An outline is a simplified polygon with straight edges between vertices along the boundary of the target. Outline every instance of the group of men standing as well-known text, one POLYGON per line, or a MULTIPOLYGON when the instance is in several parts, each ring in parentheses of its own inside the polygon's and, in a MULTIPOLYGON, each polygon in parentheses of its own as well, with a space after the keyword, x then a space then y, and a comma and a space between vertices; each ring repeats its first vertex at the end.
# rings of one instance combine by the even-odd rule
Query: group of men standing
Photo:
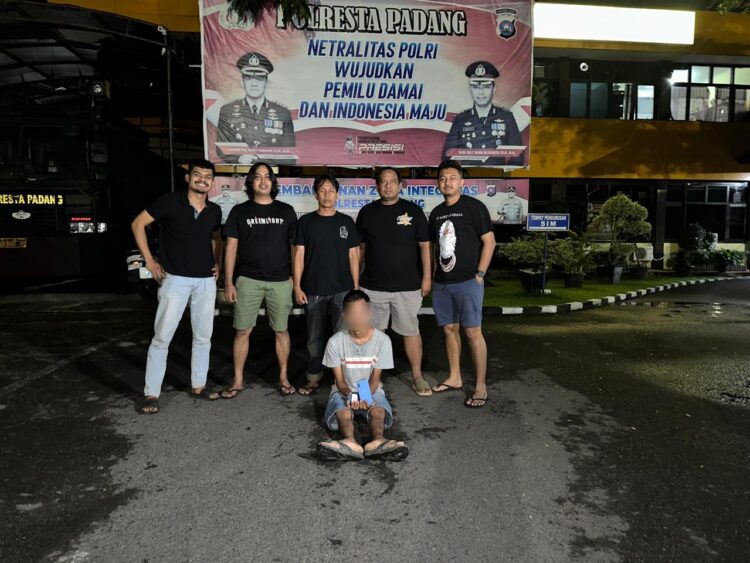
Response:
POLYGON ((160 284, 154 334, 148 353, 142 413, 159 412, 158 400, 166 368, 168 346, 189 302, 193 335, 190 394, 199 399, 234 398, 245 389, 244 370, 251 335, 263 304, 275 337, 275 350, 279 366, 279 391, 284 395, 316 393, 323 376, 328 338, 342 329, 344 302, 364 302, 366 295, 373 328, 382 333, 388 328, 402 337, 413 378, 412 388, 419 396, 462 389, 460 327, 464 328, 475 369, 476 387, 464 404, 471 408, 483 407, 487 400, 486 378, 487 350, 481 328, 484 280, 495 246, 490 214, 480 201, 462 194, 463 171, 459 163, 447 160, 437 170, 438 187, 444 198, 427 219, 420 207, 400 197, 402 183, 398 170, 388 167, 379 170, 375 180, 380 198, 362 208, 356 220, 336 210, 339 182, 330 174, 316 177, 313 187, 318 209, 299 218, 291 206, 278 200, 277 178, 269 165, 258 162, 251 167, 245 182, 249 200, 232 208, 224 227, 226 242, 224 265, 226 298, 234 304, 233 383, 220 392, 206 386, 218 272, 221 261, 221 208, 206 199, 214 181, 214 165, 205 160, 191 161, 186 177, 188 192, 165 194, 136 217, 131 226, 146 266, 160 284), (422 346, 418 318, 423 298, 431 293, 437 324, 443 328, 449 369, 447 379, 432 388, 422 374, 422 346), (289 379, 290 340, 287 322, 295 301, 305 307, 308 359, 306 383, 297 389, 289 379), (158 261, 147 246, 146 227, 157 221, 160 227, 158 261))

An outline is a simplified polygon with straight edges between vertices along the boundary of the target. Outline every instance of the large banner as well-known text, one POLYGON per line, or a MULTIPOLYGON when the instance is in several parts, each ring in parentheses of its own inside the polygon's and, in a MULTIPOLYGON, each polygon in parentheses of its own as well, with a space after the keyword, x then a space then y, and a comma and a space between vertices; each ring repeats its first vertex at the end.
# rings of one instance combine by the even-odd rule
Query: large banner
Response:
MULTIPOLYGON (((524 225, 528 211, 529 180, 466 179, 463 194, 476 198, 486 205, 494 222, 501 224, 524 225)), ((363 206, 379 198, 374 179, 350 178, 340 180, 339 198, 337 205, 338 210, 351 216, 355 219, 358 212, 363 206)), ((278 199, 292 205, 299 215, 317 210, 317 204, 313 190, 313 178, 278 178, 279 191, 278 199)), ((208 198, 222 207, 222 223, 224 223, 232 207, 248 199, 244 186, 245 176, 217 176, 208 198)), ((444 200, 433 180, 414 179, 404 179, 401 196, 419 205, 428 217, 431 211, 444 200)))
POLYGON ((228 11, 227 3, 219 0, 201 0, 204 119, 207 158, 216 163, 249 164, 260 159, 276 164, 346 166, 435 166, 448 156, 467 166, 489 166, 510 169, 528 166, 532 53, 531 0, 507 1, 355 0, 321 0, 310 5, 311 17, 285 28, 281 11, 270 11, 256 21, 240 18, 228 11))

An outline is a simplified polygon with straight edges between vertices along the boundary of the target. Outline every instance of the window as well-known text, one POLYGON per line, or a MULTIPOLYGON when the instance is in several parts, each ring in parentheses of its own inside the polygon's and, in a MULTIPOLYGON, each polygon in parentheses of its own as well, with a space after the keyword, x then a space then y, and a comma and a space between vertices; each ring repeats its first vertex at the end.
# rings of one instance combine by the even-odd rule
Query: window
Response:
POLYGON ((734 109, 734 121, 743 122, 750 121, 750 97, 749 95, 750 89, 744 88, 735 88, 734 109))
POLYGON ((746 211, 745 207, 734 206, 730 208, 729 231, 729 239, 734 240, 745 240, 746 211))
POLYGON ((750 67, 736 67, 734 74, 734 84, 741 85, 750 86, 750 67))
POLYGON ((612 85, 611 108, 610 117, 618 119, 630 119, 632 114, 633 106, 632 102, 633 96, 633 84, 629 83, 615 83, 612 85))
POLYGON ((608 117, 607 111, 608 103, 608 84, 606 83, 597 82, 590 85, 590 118, 604 118, 608 117))
POLYGON ((638 85, 637 115, 636 116, 637 119, 653 119, 654 113, 654 85, 638 85))
POLYGON ((746 201, 747 183, 714 183, 698 185, 694 184, 674 183, 667 187, 665 230, 665 239, 678 241, 683 237, 686 226, 692 223, 700 223, 707 231, 718 233, 718 241, 744 241, 746 237, 746 201))
POLYGON ((587 83, 577 82, 570 83, 570 100, 569 117, 586 117, 587 113, 587 83))
POLYGON ((673 119, 684 120, 686 114, 688 97, 687 93, 689 89, 685 86, 671 86, 671 101, 670 103, 671 115, 673 119))
POLYGON ((710 78, 711 70, 711 66, 703 66, 693 65, 691 68, 691 82, 695 84, 707 84, 711 82, 710 78))
POLYGON ((729 99, 730 89, 726 87, 702 86, 694 86, 690 88, 690 114, 689 119, 692 121, 702 121, 725 122, 729 121, 729 99))
POLYGON ((732 72, 732 67, 714 67, 713 72, 713 84, 731 84, 732 72))

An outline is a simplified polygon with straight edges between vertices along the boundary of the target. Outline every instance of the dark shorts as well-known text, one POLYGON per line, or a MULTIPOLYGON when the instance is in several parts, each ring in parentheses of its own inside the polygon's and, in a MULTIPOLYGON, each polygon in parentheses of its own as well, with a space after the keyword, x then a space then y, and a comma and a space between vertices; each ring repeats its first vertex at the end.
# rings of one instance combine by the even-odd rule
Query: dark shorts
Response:
POLYGON ((480 327, 482 323, 482 311, 484 292, 484 283, 478 283, 475 278, 462 282, 449 284, 433 283, 432 302, 437 324, 443 326, 450 324, 458 324, 467 328, 480 327))

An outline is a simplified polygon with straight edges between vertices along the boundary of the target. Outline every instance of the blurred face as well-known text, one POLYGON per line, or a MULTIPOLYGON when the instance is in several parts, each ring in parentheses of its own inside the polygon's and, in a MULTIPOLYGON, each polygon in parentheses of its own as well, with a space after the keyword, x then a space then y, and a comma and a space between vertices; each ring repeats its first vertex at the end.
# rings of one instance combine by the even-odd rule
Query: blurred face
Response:
POLYGON ((512 190, 508 190, 508 198, 514 198, 516 195, 516 191, 511 189, 512 190))
POLYGON ((326 180, 319 186, 315 196, 319 204, 319 207, 325 209, 331 209, 335 208, 338 196, 338 192, 332 183, 326 180))
POLYGON ((343 314, 343 320, 348 330, 353 331, 362 331, 368 329, 371 325, 371 313, 370 304, 363 300, 359 300, 348 304, 343 314))
POLYGON ((255 172, 252 179, 252 189, 255 196, 266 196, 270 197, 272 186, 272 181, 270 175, 270 170, 265 166, 259 166, 255 172))
POLYGON ((464 181, 458 169, 450 168, 446 168, 441 171, 438 180, 438 188, 444 196, 449 197, 459 195, 464 184, 464 181))
POLYGON ((398 199, 401 190, 401 186, 396 173, 392 170, 386 170, 381 173, 377 187, 378 192, 382 199, 386 201, 393 201, 398 199))
POLYGON ((206 194, 211 190, 214 178, 213 172, 210 169, 195 167, 192 172, 185 177, 189 190, 201 194, 206 194))
POLYGON ((470 82, 470 93, 476 106, 481 108, 486 107, 491 104, 494 95, 495 85, 494 81, 485 81, 481 82, 470 82))
POLYGON ((263 75, 243 75, 242 84, 247 96, 251 98, 259 98, 264 96, 267 85, 267 76, 263 75))

